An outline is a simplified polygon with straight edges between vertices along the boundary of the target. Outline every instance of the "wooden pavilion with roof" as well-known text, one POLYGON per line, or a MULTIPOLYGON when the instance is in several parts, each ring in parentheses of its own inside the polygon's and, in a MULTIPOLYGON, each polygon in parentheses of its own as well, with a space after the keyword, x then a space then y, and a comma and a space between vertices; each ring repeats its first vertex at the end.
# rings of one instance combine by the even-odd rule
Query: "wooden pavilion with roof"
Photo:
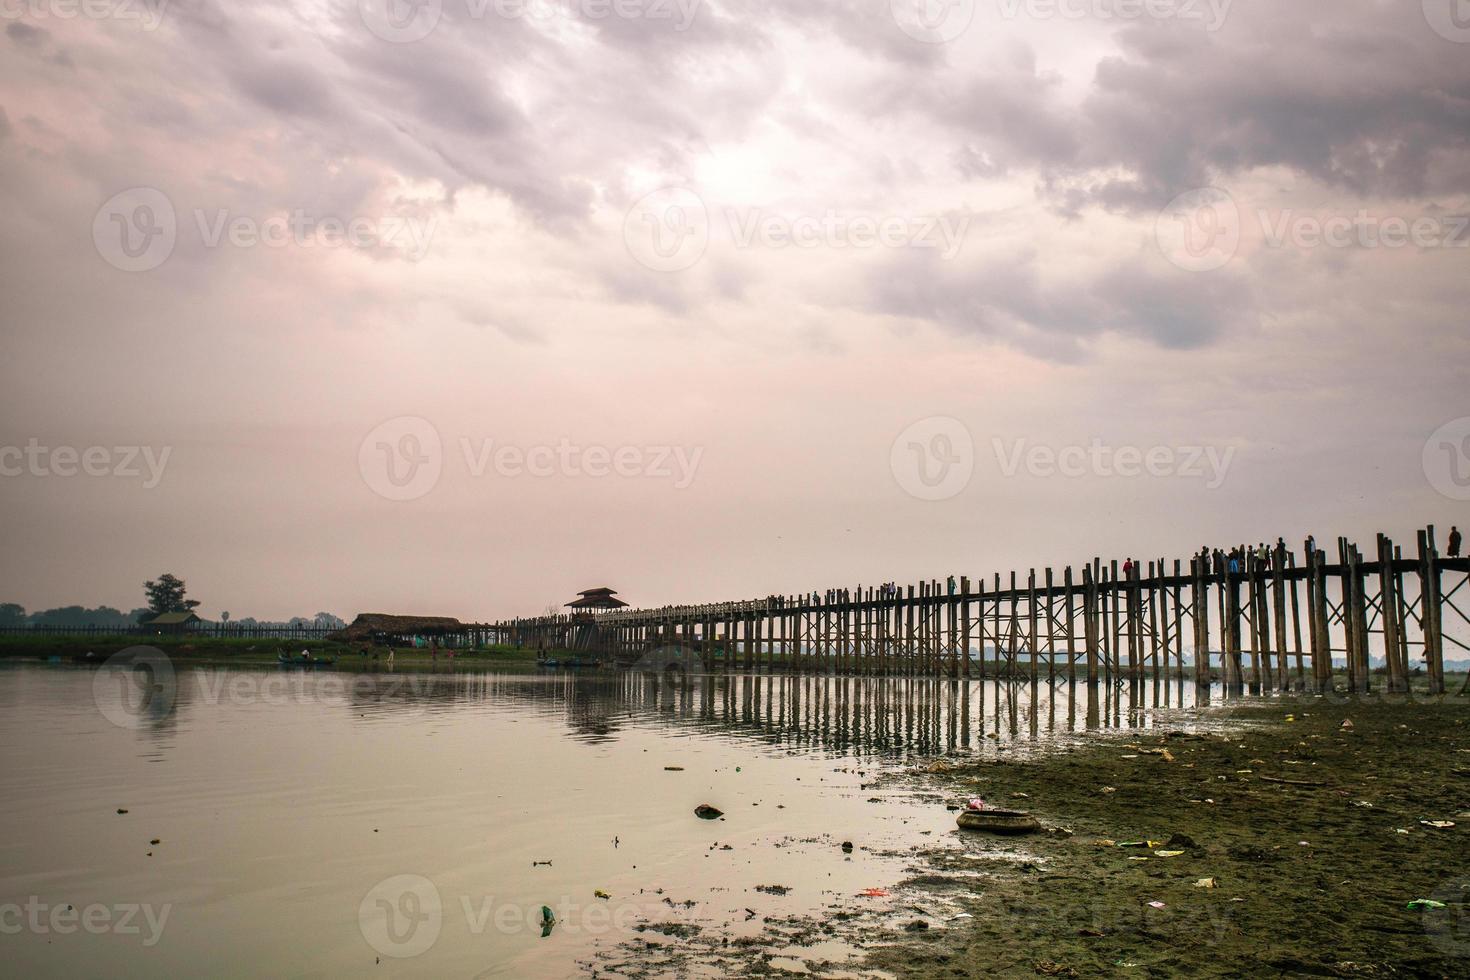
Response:
POLYGON ((578 599, 565 605, 577 613, 590 614, 594 612, 612 610, 627 607, 627 603, 614 597, 618 594, 612 589, 604 587, 581 591, 578 599))

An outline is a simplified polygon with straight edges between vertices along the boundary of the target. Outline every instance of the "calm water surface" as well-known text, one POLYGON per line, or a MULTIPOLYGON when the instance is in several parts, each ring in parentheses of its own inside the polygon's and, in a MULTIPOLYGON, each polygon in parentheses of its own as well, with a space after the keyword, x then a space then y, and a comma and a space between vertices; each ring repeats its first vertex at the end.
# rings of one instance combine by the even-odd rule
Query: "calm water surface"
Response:
MULTIPOLYGON (((932 755, 1011 755, 1086 736, 1087 729, 1153 725, 1152 710, 1129 711, 1126 692, 1106 688, 1089 710, 1085 690, 943 681, 729 676, 573 675, 359 675, 185 668, 168 676, 56 666, 0 668, 0 943, 10 976, 565 976, 618 961, 623 943, 664 936, 639 926, 693 925, 725 936, 772 936, 764 919, 859 906, 912 918, 898 899, 861 898, 863 888, 891 888, 904 877, 911 848, 957 838, 951 814, 933 802, 870 786, 884 773, 932 755), (724 820, 702 821, 693 812, 703 802, 726 811, 724 820), (543 905, 557 918, 545 936, 543 905)), ((1148 685, 1140 703, 1188 708, 1193 685, 1148 685)), ((829 944, 793 955, 840 962, 854 950, 829 944)))

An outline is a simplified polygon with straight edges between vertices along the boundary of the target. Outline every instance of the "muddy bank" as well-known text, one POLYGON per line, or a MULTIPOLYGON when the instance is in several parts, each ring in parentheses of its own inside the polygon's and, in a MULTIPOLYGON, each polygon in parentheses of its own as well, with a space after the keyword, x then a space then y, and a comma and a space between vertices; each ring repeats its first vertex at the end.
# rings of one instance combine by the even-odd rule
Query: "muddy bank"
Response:
POLYGON ((868 955, 868 965, 902 976, 1290 975, 1465 977, 1470 970, 1470 704, 1466 698, 1393 705, 1374 700, 1339 704, 1303 698, 1210 709, 1205 714, 1231 723, 1224 735, 1159 731, 1142 738, 1112 738, 1024 762, 961 763, 923 776, 921 784, 956 800, 972 796, 1032 810, 1058 831, 1015 841, 966 834, 961 849, 939 845, 923 855, 925 890, 973 914, 962 927, 906 933, 868 955), (1425 898, 1446 903, 1444 909, 1410 910, 1407 904, 1425 898), (987 862, 987 854, 1007 858, 1019 848, 1028 860, 987 862), (1437 829, 1425 821, 1452 821, 1457 826, 1437 829))
POLYGON ((874 804, 901 797, 930 806, 944 818, 916 834, 919 848, 881 853, 858 845, 850 860, 878 870, 877 857, 901 859, 909 872, 873 896, 790 882, 821 893, 810 914, 772 914, 763 895, 750 894, 748 913, 686 929, 651 920, 637 940, 619 944, 582 964, 593 976, 654 977, 809 974, 828 977, 1109 976, 1470 976, 1470 699, 1395 704, 1290 698, 1175 713, 1176 722, 1135 734, 1100 733, 1025 757, 948 758, 918 764, 882 778, 874 804), (1035 812, 1047 832, 1014 839, 957 831, 944 806, 974 797, 1035 812), (1408 908, 1418 898, 1444 903, 1444 908, 1408 908))

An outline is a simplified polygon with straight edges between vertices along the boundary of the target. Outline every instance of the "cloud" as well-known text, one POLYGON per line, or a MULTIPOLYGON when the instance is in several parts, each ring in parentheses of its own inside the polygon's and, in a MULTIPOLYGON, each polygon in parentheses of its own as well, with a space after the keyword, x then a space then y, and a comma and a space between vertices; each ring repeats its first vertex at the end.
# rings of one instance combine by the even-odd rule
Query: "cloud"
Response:
POLYGON ((48 31, 21 21, 12 21, 6 25, 5 34, 18 46, 32 48, 38 48, 44 46, 51 36, 48 31))

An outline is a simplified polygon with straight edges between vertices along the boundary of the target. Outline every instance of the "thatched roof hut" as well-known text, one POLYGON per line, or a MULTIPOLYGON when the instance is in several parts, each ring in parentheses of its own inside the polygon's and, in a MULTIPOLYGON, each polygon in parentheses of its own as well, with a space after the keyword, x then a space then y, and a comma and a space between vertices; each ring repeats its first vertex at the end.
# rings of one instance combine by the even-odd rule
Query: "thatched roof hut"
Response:
POLYGON ((327 639, 339 642, 367 642, 389 637, 402 637, 423 636, 432 637, 464 633, 468 628, 457 619, 446 617, 430 617, 377 614, 359 614, 352 623, 343 629, 328 635, 327 639))

